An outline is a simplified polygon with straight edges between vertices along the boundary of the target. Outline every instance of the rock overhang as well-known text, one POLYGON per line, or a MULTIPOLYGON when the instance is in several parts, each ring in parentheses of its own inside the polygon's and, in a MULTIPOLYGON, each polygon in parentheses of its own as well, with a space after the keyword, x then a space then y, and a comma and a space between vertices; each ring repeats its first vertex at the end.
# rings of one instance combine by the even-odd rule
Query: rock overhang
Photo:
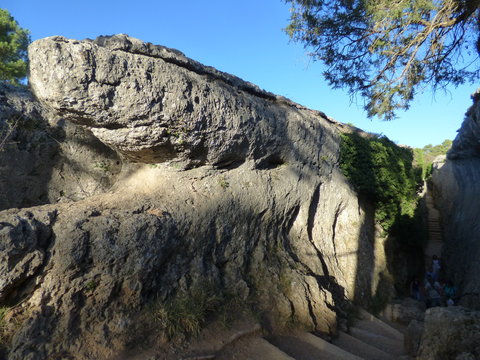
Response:
POLYGON ((179 51, 147 43, 122 34, 113 36, 101 36, 94 40, 77 41, 58 36, 37 40, 29 46, 30 66, 30 83, 33 91, 39 100, 53 110, 57 115, 81 125, 88 126, 100 140, 133 161, 152 163, 173 160, 185 161, 192 166, 208 163, 215 164, 249 160, 260 162, 273 156, 287 161, 293 143, 298 141, 295 128, 306 128, 315 133, 320 134, 334 122, 322 113, 309 110, 284 98, 262 90, 255 85, 197 62, 188 58, 179 51), (285 139, 291 140, 288 146, 285 139))

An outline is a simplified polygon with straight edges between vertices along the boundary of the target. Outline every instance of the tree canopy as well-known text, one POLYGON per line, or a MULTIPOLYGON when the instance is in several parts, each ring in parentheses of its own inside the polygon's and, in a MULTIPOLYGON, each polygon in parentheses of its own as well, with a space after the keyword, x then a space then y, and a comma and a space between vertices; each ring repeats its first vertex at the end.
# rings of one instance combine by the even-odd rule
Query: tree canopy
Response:
POLYGON ((430 84, 434 90, 448 86, 477 81, 480 74, 479 58, 480 48, 480 0, 284 0, 292 4, 290 25, 286 29, 292 39, 303 43, 305 47, 312 50, 310 54, 314 59, 322 61, 326 66, 324 75, 329 84, 335 88, 346 87, 352 96, 358 94, 365 98, 365 107, 369 117, 377 116, 386 120, 394 119, 397 109, 407 109, 415 94, 430 84))
POLYGON ((26 76, 27 72, 27 60, 28 62, 27 51, 28 45, 30 41, 29 31, 21 28, 8 11, 4 9, 0 9, 0 81, 6 81, 11 83, 18 84, 20 80, 26 76))

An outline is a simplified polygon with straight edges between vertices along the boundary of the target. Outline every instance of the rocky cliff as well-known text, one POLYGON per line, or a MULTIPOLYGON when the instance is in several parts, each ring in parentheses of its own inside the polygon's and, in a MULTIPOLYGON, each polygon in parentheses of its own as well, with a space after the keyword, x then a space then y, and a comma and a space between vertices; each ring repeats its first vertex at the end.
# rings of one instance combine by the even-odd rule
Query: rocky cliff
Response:
POLYGON ((460 304, 479 309, 480 285, 480 264, 478 260, 480 256, 480 204, 478 200, 480 196, 480 100, 478 92, 472 96, 474 103, 467 112, 463 123, 454 142, 445 162, 440 161, 434 164, 432 179, 435 190, 436 201, 442 215, 445 235, 444 254, 443 258, 447 277, 454 281, 461 293, 460 304))
POLYGON ((0 210, 16 207, 21 208, 45 203, 73 201, 103 192, 112 186, 120 169, 120 159, 117 154, 94 137, 90 131, 59 118, 53 116, 35 100, 29 91, 11 86, 0 84, 0 210))
POLYGON ((150 338, 170 337, 169 318, 182 325, 191 314, 175 313, 175 306, 193 299, 202 304, 203 316, 215 316, 227 305, 229 316, 240 315, 246 307, 259 316, 265 329, 271 331, 294 324, 328 336, 335 333, 339 321, 346 318, 351 301, 368 306, 379 289, 379 280, 388 276, 383 239, 376 233, 371 203, 358 197, 339 170, 339 133, 348 129, 325 116, 264 91, 251 84, 188 59, 180 52, 120 35, 83 41, 54 37, 36 41, 30 47, 30 84, 38 103, 26 92, 15 93, 3 90, 2 106, 13 114, 25 113, 24 108, 29 108, 39 127, 34 131, 15 130, 20 143, 4 149, 1 176, 15 175, 11 188, 27 200, 9 199, 0 215, 0 304, 3 310, 0 340, 9 359, 69 358, 74 359, 109 358, 150 338), (37 151, 22 150, 37 131, 48 135, 37 151), (92 191, 82 192, 81 182, 91 184, 92 191), (29 165, 31 170, 17 174, 17 167, 29 165), (21 159, 13 162, 8 153, 21 159), (68 200, 56 201, 68 193, 68 200), (106 149, 96 138, 115 151, 106 149))

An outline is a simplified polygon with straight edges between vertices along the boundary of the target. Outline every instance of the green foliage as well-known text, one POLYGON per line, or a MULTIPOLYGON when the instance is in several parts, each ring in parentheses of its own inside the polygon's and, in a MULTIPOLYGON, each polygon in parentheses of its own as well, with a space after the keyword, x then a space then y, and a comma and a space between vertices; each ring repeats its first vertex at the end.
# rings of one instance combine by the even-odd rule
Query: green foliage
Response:
POLYGON ((154 319, 165 332, 169 339, 173 339, 180 336, 197 335, 200 331, 206 320, 208 315, 213 313, 219 304, 221 299, 210 286, 196 286, 187 293, 181 293, 164 304, 158 306, 154 311, 154 319))
POLYGON ((27 70, 27 64, 28 60, 27 55, 27 50, 30 40, 29 31, 21 28, 8 11, 4 9, 0 9, 0 81, 6 81, 18 85, 20 80, 26 76, 27 70))
POLYGON ((475 83, 480 73, 478 55, 480 45, 477 19, 479 15, 480 0, 420 0, 402 1, 380 0, 285 0, 291 4, 291 21, 286 30, 293 40, 303 43, 311 52, 313 59, 322 61, 326 66, 324 76, 333 88, 347 88, 351 95, 359 94, 367 100, 365 107, 369 116, 378 116, 387 120, 394 118, 396 109, 407 109, 415 94, 429 83, 435 89, 451 84, 456 85, 466 82, 475 83))
POLYGON ((223 176, 218 179, 218 181, 219 185, 224 189, 228 188, 230 185, 225 176, 223 176))
POLYGON ((152 310, 154 321, 166 335, 168 339, 173 340, 198 335, 203 328, 211 321, 218 321, 218 323, 226 327, 237 317, 243 314, 247 313, 251 314, 248 301, 242 301, 238 295, 220 290, 211 283, 206 281, 200 281, 187 290, 179 293, 165 302, 161 303, 155 303, 152 310))
POLYGON ((0 306, 0 348, 5 347, 10 340, 11 335, 7 324, 5 320, 5 317, 10 309, 9 307, 4 306, 0 306))
POLYGON ((422 180, 427 180, 431 174, 433 160, 440 155, 445 155, 452 146, 452 141, 447 139, 442 142, 442 144, 433 146, 430 144, 422 148, 414 148, 414 162, 417 167, 421 170, 421 176, 422 180))
POLYGON ((85 285, 85 287, 86 291, 91 292, 92 292, 97 288, 98 284, 95 280, 89 280, 85 285))
POLYGON ((342 134, 340 168, 359 193, 363 194, 374 200, 376 205, 375 220, 387 231, 392 228, 399 217, 406 215, 413 218, 417 202, 417 187, 420 180, 412 165, 413 155, 410 149, 397 146, 387 138, 378 136, 364 137, 356 133, 342 134))
POLYGON ((107 172, 110 171, 110 166, 107 162, 103 161, 98 161, 100 162, 95 162, 93 165, 94 168, 102 170, 103 172, 107 172))

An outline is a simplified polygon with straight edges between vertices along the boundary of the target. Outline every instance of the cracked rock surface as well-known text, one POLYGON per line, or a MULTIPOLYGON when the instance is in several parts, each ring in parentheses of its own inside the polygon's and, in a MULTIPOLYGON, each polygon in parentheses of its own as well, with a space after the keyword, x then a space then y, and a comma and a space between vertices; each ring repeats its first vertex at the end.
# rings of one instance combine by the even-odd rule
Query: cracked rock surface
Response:
MULTIPOLYGON (((283 328, 294 322, 327 337, 336 332, 338 319, 345 318, 349 301, 369 305, 377 288, 381 272, 386 272, 384 240, 376 235, 371 204, 365 199, 359 199, 338 168, 340 125, 318 112, 307 109, 259 89, 253 85, 188 59, 179 52, 120 35, 83 41, 55 37, 36 41, 30 47, 30 82, 35 95, 57 120, 70 121, 92 132, 104 143, 119 152, 123 158, 121 168, 111 180, 115 183, 103 193, 69 202, 0 211, 0 240, 2 263, 0 267, 1 305, 9 307, 7 322, 12 329, 11 341, 3 349, 8 359, 98 359, 119 358, 119 353, 140 344, 148 338, 162 339, 162 329, 151 330, 155 318, 151 304, 162 304, 206 281, 220 293, 234 295, 239 303, 252 304, 262 313, 262 325, 268 332, 283 328), (132 164, 129 159, 149 164, 132 164)), ((156 358, 178 359, 178 355, 159 349, 156 358)))
POLYGON ((447 255, 444 260, 447 279, 452 280, 457 287, 460 295, 459 301, 461 305, 480 310, 480 279, 478 275, 480 270, 480 234, 478 224, 480 224, 480 204, 478 200, 480 196, 480 95, 478 90, 472 97, 473 103, 467 112, 465 118, 448 154, 446 161, 435 163, 432 175, 432 181, 435 191, 436 204, 441 213, 445 240, 444 238, 443 252, 447 255))
POLYGON ((149 163, 155 163, 171 160, 185 161, 189 167, 207 163, 222 166, 249 159, 261 163, 279 158, 284 161, 301 160, 321 164, 317 154, 303 148, 303 142, 320 141, 328 145, 329 138, 320 139, 325 131, 331 131, 329 122, 317 112, 298 109, 295 105, 287 100, 261 90, 254 85, 189 59, 177 51, 143 42, 125 35, 118 35, 111 37, 100 37, 93 41, 77 41, 59 37, 52 37, 36 41, 29 47, 30 61, 30 83, 37 98, 64 118, 76 123, 88 126, 101 141, 133 160, 149 163))

